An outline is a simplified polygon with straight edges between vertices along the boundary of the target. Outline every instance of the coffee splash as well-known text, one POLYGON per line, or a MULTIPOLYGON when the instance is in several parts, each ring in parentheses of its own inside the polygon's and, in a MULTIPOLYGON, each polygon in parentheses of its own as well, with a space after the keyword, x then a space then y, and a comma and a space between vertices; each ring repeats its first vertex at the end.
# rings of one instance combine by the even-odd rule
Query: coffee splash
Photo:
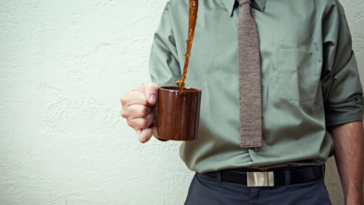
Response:
POLYGON ((194 37, 196 22, 197 18, 198 6, 198 0, 190 0, 189 5, 189 22, 188 35, 188 39, 186 40, 187 46, 186 50, 186 54, 184 54, 185 58, 185 62, 183 70, 183 74, 181 78, 179 80, 175 80, 176 83, 180 86, 179 91, 180 94, 182 94, 182 92, 185 86, 185 82, 189 63, 189 59, 191 51, 193 39, 194 37))

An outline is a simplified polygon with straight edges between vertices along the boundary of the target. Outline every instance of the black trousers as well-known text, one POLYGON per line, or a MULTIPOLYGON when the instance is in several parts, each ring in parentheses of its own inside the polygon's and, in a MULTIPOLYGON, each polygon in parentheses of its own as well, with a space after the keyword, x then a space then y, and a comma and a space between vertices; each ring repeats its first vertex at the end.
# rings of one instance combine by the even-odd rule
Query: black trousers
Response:
POLYGON ((291 184, 287 183, 285 185, 270 187, 247 187, 246 185, 230 182, 221 181, 217 178, 213 178, 202 174, 196 173, 191 183, 185 205, 247 205, 251 204, 274 205, 331 205, 328 193, 324 184, 324 178, 320 177, 318 180, 296 184, 291 184))

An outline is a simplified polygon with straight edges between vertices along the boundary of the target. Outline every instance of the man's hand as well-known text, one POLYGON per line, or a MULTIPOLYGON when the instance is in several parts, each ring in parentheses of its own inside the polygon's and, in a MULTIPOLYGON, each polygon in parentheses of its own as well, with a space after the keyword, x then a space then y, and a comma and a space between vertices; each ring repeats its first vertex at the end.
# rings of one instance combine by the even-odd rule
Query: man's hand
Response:
POLYGON ((356 121, 348 123, 331 127, 329 130, 332 134, 334 140, 335 148, 335 157, 337 166, 340 176, 344 193, 346 205, 363 205, 363 194, 364 160, 364 141, 363 126, 362 121, 356 121))
POLYGON ((159 89, 157 85, 152 83, 150 83, 133 89, 127 92, 122 96, 120 100, 122 107, 121 116, 127 120, 128 125, 134 129, 137 133, 139 141, 142 143, 149 141, 152 135, 156 133, 156 127, 150 128, 151 125, 156 122, 156 116, 158 93, 159 89))

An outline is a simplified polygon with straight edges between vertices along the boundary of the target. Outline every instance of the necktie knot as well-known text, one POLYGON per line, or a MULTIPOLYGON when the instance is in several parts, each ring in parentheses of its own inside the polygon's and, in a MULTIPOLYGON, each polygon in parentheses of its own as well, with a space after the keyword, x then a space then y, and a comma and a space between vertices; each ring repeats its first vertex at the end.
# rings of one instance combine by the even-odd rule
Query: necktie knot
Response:
POLYGON ((247 3, 247 4, 251 5, 251 0, 237 0, 240 6, 242 6, 242 5, 247 3))

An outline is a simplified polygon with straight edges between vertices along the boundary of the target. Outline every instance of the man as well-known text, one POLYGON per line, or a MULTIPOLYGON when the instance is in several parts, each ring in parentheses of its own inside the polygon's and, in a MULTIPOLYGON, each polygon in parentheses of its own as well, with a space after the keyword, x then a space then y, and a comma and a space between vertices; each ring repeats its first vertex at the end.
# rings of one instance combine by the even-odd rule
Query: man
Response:
MULTIPOLYGON (((244 148, 240 147, 239 73, 237 25, 242 6, 234 0, 200 0, 195 37, 191 52, 190 65, 187 75, 186 86, 200 88, 202 92, 199 138, 195 141, 183 143, 180 150, 182 159, 190 169, 196 171, 185 204, 331 204, 323 182, 323 165, 329 156, 335 155, 343 187, 346 204, 363 204, 363 164, 364 160, 363 143, 363 93, 348 26, 343 9, 338 0, 303 0, 299 1, 281 0, 254 0, 250 3, 258 32, 259 44, 261 81, 262 143, 260 147, 244 148), (260 185, 260 180, 267 182, 260 185)), ((167 4, 162 15, 160 25, 155 35, 150 58, 150 72, 152 80, 155 84, 147 84, 129 91, 122 96, 121 101, 123 107, 121 115, 126 118, 129 125, 136 130, 140 142, 145 143, 151 138, 156 128, 149 128, 156 118, 154 112, 158 96, 158 86, 175 85, 174 80, 181 78, 188 24, 188 0, 171 0, 167 4)))

